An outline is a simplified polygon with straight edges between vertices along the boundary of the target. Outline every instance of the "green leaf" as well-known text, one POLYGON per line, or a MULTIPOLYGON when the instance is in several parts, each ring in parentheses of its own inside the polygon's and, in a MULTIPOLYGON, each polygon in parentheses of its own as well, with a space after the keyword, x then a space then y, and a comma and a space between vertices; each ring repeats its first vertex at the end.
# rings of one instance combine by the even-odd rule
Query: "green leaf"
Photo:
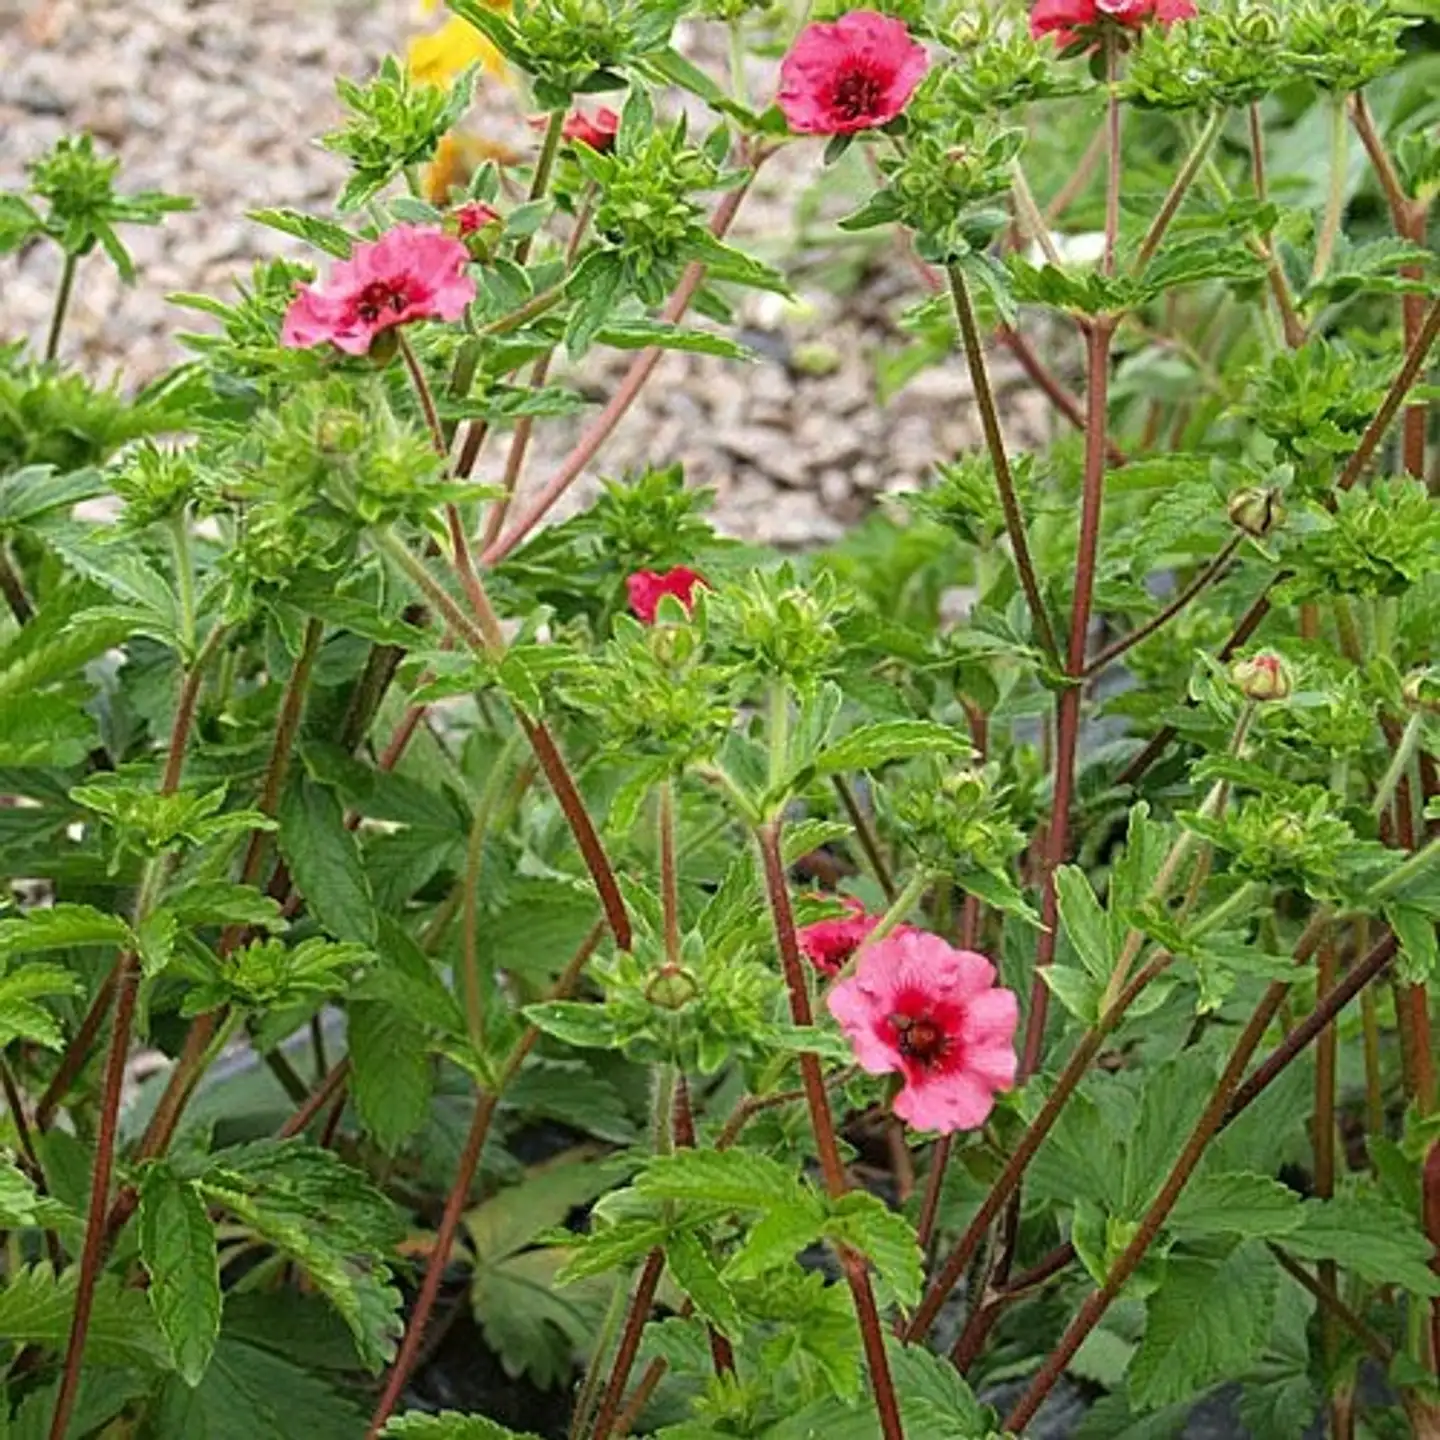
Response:
POLYGON ((327 1151, 298 1141, 262 1141, 216 1153, 198 1182, 208 1202, 224 1206, 269 1243, 300 1265, 349 1325, 363 1363, 377 1373, 388 1361, 403 1327, 399 1314, 401 1295, 391 1282, 390 1257, 404 1230, 394 1206, 363 1175, 327 1151))
POLYGON ((174 957, 179 926, 175 916, 164 908, 152 912, 140 922, 136 930, 136 947, 143 976, 147 979, 154 978, 166 968, 174 957))
POLYGON ((920 1346, 906 1346, 893 1343, 887 1344, 893 1381, 901 1403, 902 1419, 906 1433, 929 1440, 986 1440, 994 1431, 990 1417, 953 1365, 946 1359, 920 1346))
POLYGON ((1409 1213, 1371 1195, 1355 1194, 1328 1200, 1312 1199, 1303 1203, 1303 1224, 1283 1238, 1284 1248, 1296 1257, 1315 1260, 1330 1259, 1374 1284, 1401 1286, 1420 1296, 1440 1296, 1440 1279, 1427 1268, 1433 1248, 1409 1213))
POLYGON ((725 1151, 687 1150, 654 1158, 634 1180, 635 1189, 649 1198, 661 1200, 687 1200, 734 1208, 767 1210, 774 1206, 804 1204, 811 1191, 790 1169, 767 1157, 734 1149, 725 1151))
POLYGON ((1300 1197, 1283 1184, 1267 1176, 1252 1174, 1201 1175, 1184 1190, 1167 1223, 1170 1230, 1189 1239, 1230 1235, 1268 1239, 1286 1237, 1303 1223, 1300 1197))
POLYGON ((205 925, 242 925, 279 933, 285 928, 279 903, 254 887, 223 880, 206 880, 187 886, 177 894, 166 898, 164 908, 182 927, 193 928, 205 925))
POLYGON ((381 1435, 396 1440, 541 1440, 530 1432, 515 1432, 483 1416, 445 1412, 435 1415, 414 1414, 397 1417, 388 1423, 381 1435))
POLYGON ((747 347, 723 335, 654 321, 629 319, 605 325, 595 333, 594 342, 619 349, 630 350, 652 347, 696 353, 736 360, 755 359, 754 352, 747 347))
POLYGON ((733 1295, 704 1246, 692 1232, 681 1231, 672 1235, 666 1242, 666 1257, 672 1276, 680 1287, 692 1300, 698 1313, 723 1334, 734 1337, 741 1333, 741 1317, 733 1295))
POLYGON ((1399 965, 1403 973, 1402 978, 1410 983, 1423 984, 1436 973, 1440 952, 1437 948, 1435 917, 1420 907, 1393 903, 1384 907, 1385 918, 1395 933, 1400 943, 1399 965))
POLYGON ((969 740, 959 731, 928 721, 896 720, 861 725, 821 751, 814 761, 816 775, 826 776, 876 768, 893 761, 918 756, 967 755, 973 752, 969 740))
POLYGON ((628 1161, 602 1163, 584 1162, 561 1164, 526 1177, 518 1184, 504 1187, 464 1216, 480 1267, 508 1258, 535 1243, 544 1232, 562 1223, 573 1209, 588 1203, 630 1175, 633 1165, 628 1161))
POLYGON ((1102 986, 1092 975, 1076 967, 1053 963, 1038 971, 1046 984, 1069 1013, 1089 1027, 1096 1024, 1103 995, 1102 986))
POLYGON ((155 1165, 146 1174, 140 1190, 139 1229, 141 1258, 150 1280, 148 1296, 156 1318, 170 1346, 176 1370, 189 1386, 197 1386, 206 1373, 220 1329, 222 1307, 215 1231, 196 1183, 178 1178, 167 1165, 155 1165))
POLYGON ((42 998, 78 995, 81 989, 79 978, 68 970, 54 964, 31 962, 0 978, 0 1048, 18 1039, 26 1039, 53 1049, 63 1048, 64 1037, 53 1015, 36 1001, 42 998))
POLYGON ((132 931, 123 919, 87 905, 61 903, 47 908, 36 908, 20 918, 0 920, 0 956, 93 946, 127 947, 135 943, 132 931))
POLYGON ((1259 1357, 1270 1334, 1280 1275, 1277 1266, 1259 1242, 1245 1242, 1221 1262, 1189 1256, 1171 1256, 1165 1264, 1163 1285, 1147 1301, 1145 1335, 1130 1371, 1131 1401, 1143 1408, 1156 1408, 1191 1397, 1218 1380, 1244 1372, 1259 1357))
MULTIPOLYGON (((140 1371, 94 1365, 87 1361, 83 1369, 73 1411, 65 1432, 66 1440, 81 1440, 98 1432, 127 1406, 154 1389, 154 1376, 140 1371)), ((60 1384, 58 1379, 27 1394, 7 1427, 0 1419, 0 1440, 49 1440, 60 1384)))
POLYGON ((1103 985, 1112 973, 1116 957, 1110 943, 1109 922, 1083 871, 1076 866, 1064 865, 1055 871, 1056 896, 1064 929, 1085 969, 1091 977, 1103 985))
POLYGON ((337 258, 345 259, 350 256, 354 243, 354 237, 342 227, 331 222, 287 208, 271 208, 248 211, 247 218, 268 227, 303 240, 337 258))
POLYGON ((730 1258, 724 1272, 735 1280, 754 1279, 768 1271, 789 1266, 794 1260, 797 1253, 805 1249, 820 1237, 826 1221, 825 1207, 818 1196, 810 1196, 805 1203, 780 1205, 768 1210, 750 1227, 741 1246, 730 1258))
POLYGON ((172 1377, 161 1392, 146 1432, 147 1440, 259 1440, 259 1436, 302 1437, 306 1440, 353 1440, 365 1430, 365 1414, 325 1382, 272 1351, 222 1332, 203 1380, 193 1390, 179 1377, 172 1377))
POLYGON ((403 1013, 384 1003, 355 1001, 348 1008, 348 1044, 352 1066, 351 1089, 362 1123, 381 1148, 391 1155, 420 1128, 428 1114, 433 1091, 434 1073, 427 1045, 426 1031, 403 1013))
POLYGON ((335 793, 300 773, 284 793, 280 808, 279 845, 296 886, 319 921, 336 938, 374 945, 378 924, 369 882, 365 874, 354 835, 345 828, 342 810, 335 793))
POLYGON ((829 1238, 858 1250, 870 1260, 881 1279, 888 1285, 903 1306, 912 1307, 919 1302, 923 1283, 923 1255, 917 1242, 914 1229, 905 1217, 887 1208, 879 1198, 865 1191, 853 1191, 832 1203, 832 1214, 825 1226, 825 1233, 829 1238))
MULTIPOLYGON (((169 1347, 158 1329, 147 1301, 140 1291, 125 1287, 119 1274, 105 1273, 98 1278, 85 1350, 87 1363, 164 1370, 170 1367, 169 1347)), ((79 1271, 72 1267, 58 1278, 50 1267, 42 1264, 19 1269, 0 1292, 0 1333, 12 1344, 35 1346, 59 1354, 68 1343, 79 1271)))
POLYGON ((614 1019, 603 1005, 579 1002, 556 1002, 533 1004, 524 1009, 525 1018, 542 1031, 570 1044, 596 1048, 617 1048, 623 1038, 614 1019))

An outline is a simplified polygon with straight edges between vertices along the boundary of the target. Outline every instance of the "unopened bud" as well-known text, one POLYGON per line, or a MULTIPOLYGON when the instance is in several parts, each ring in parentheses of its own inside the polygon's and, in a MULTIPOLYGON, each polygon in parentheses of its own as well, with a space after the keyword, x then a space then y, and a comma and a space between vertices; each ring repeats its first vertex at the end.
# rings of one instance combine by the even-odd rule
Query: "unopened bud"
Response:
POLYGON ((988 788, 984 775, 978 770, 968 768, 957 771, 946 777, 942 783, 942 789, 947 800, 959 807, 972 807, 985 799, 988 788))
POLYGON ((1252 487, 1239 490, 1230 499, 1228 509, 1229 520, 1239 529, 1255 538, 1263 538, 1284 523, 1286 513, 1277 489, 1252 487))
POLYGON ((1440 670, 1434 666, 1412 671, 1405 679, 1403 685, 1403 697, 1407 705, 1414 709, 1440 713, 1440 670))
POLYGON ((667 964, 659 969, 647 985, 645 995, 647 1001, 659 1008, 671 1011, 680 1010, 699 994, 698 983, 690 972, 677 965, 667 964))
POLYGON ((1238 18, 1236 27, 1243 42, 1257 46, 1268 46, 1277 43, 1280 38, 1280 29, 1278 21, 1270 11, 1256 9, 1238 18))
POLYGON ((1262 702, 1286 699, 1292 693, 1292 681, 1289 669, 1282 657, 1272 652, 1262 652, 1255 656, 1238 662, 1232 667, 1231 678, 1248 700, 1262 702))

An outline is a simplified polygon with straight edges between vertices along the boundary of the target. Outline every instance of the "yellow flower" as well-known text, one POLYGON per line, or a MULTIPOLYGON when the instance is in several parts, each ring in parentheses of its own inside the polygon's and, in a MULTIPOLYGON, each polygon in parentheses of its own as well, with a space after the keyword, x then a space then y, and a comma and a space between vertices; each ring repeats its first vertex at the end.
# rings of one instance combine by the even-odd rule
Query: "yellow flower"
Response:
POLYGON ((510 83, 510 76, 503 57, 490 40, 458 16, 451 16, 439 30, 429 34, 413 37, 408 45, 408 67, 413 78, 418 82, 436 85, 446 85, 469 66, 478 62, 485 73, 504 83, 510 83))
POLYGON ((442 206, 448 204, 451 190, 465 188, 476 169, 487 161, 493 161, 502 166, 517 165, 524 157, 512 147, 483 137, 452 132, 442 138, 432 161, 424 167, 422 174, 422 194, 429 203, 442 206))

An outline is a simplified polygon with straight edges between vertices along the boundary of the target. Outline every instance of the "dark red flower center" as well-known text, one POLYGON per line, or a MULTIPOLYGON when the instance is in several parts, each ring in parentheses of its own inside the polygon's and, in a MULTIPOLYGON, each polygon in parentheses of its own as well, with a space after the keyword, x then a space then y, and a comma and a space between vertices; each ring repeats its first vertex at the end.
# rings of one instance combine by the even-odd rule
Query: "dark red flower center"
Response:
POLYGON ((831 110, 846 121, 854 121, 878 114, 882 108, 886 86, 880 77, 865 69, 852 69, 838 80, 831 98, 831 110))
POLYGON ((945 1058, 950 1048, 950 1038, 938 1022, 927 1016, 914 1017, 901 1014, 892 1014, 889 1019, 897 1034, 898 1045, 902 1054, 923 1066, 932 1066, 945 1058))
POLYGON ((393 281, 377 280, 367 285, 360 293, 357 299, 357 311, 359 318, 369 325, 375 323, 387 309, 397 314, 404 311, 408 303, 408 298, 401 287, 393 281))

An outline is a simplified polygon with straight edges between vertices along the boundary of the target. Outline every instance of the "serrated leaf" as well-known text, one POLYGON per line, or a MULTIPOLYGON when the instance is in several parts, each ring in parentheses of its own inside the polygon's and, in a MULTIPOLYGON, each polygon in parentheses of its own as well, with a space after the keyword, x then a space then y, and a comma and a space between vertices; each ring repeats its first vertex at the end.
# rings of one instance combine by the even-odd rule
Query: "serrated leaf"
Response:
POLYGON ((581 1162, 556 1165, 529 1176, 516 1185, 507 1186, 465 1214, 465 1223, 476 1252, 479 1267, 503 1259, 537 1242, 543 1232, 562 1223, 574 1208, 582 1206, 629 1176, 634 1165, 623 1161, 606 1163, 581 1162))
POLYGON ((1433 1248, 1409 1213, 1374 1196, 1357 1194, 1328 1200, 1313 1199, 1303 1202, 1303 1223, 1284 1237, 1284 1248, 1295 1257, 1317 1260, 1330 1259, 1376 1285, 1399 1285, 1419 1296, 1440 1296, 1440 1279, 1427 1268, 1433 1248))
POLYGON ((1147 1302, 1145 1335, 1131 1367, 1129 1385, 1132 1401, 1143 1408, 1156 1408, 1192 1397, 1215 1381, 1242 1373, 1259 1357, 1270 1334, 1280 1274, 1275 1263, 1259 1242, 1246 1242, 1220 1262, 1188 1256, 1171 1256, 1165 1266, 1163 1283, 1147 1302))
POLYGON ((177 1373, 192 1387, 199 1384, 209 1364, 220 1329, 222 1307, 215 1230, 195 1182, 180 1179, 167 1166, 157 1165, 148 1170, 140 1189, 139 1228, 141 1260, 151 1281, 147 1292, 153 1312, 169 1344, 177 1373))
POLYGON ((735 1280, 753 1279, 769 1271, 790 1265, 797 1254, 818 1239, 825 1224, 825 1208, 817 1195, 805 1203, 781 1205, 768 1210, 749 1229, 741 1246, 730 1258, 724 1272, 735 1280))
POLYGON ((19 918, 0 920, 0 956, 93 946, 127 947, 134 939, 129 925, 121 918, 87 905, 61 903, 47 908, 38 908, 19 918))
POLYGON ((527 1020, 542 1031, 570 1044, 595 1048, 617 1048, 623 1038, 614 1020, 603 1005, 578 1002, 563 1002, 555 1001, 528 1006, 523 1012, 527 1020))
POLYGON ((594 336, 594 342, 625 350, 653 347, 709 355, 727 359, 748 360, 756 358, 753 350, 723 335, 659 322, 636 319, 610 323, 602 327, 594 336))
POLYGON ((190 928, 206 925, 241 925, 277 932, 286 928, 279 903, 254 887, 223 880, 206 880, 189 885, 177 894, 167 897, 163 908, 182 926, 190 928))
POLYGON ((1037 972, 1069 1013, 1086 1025, 1092 1026, 1098 1021, 1100 1005, 1103 994, 1102 987, 1092 975, 1076 967, 1053 963, 1037 972))
POLYGON ((1060 915, 1066 934, 1088 974, 1103 985, 1114 969, 1115 957, 1110 944, 1108 917, 1094 893, 1083 871, 1073 865, 1063 865, 1056 870, 1054 880, 1060 915))
POLYGON ((667 1240, 665 1248, 668 1266, 675 1281, 693 1302, 698 1313, 724 1335, 737 1336, 741 1330, 741 1317, 735 1300, 722 1276, 705 1248, 692 1232, 682 1231, 674 1234, 667 1240))
POLYGON ((853 1191, 832 1203, 832 1213, 825 1226, 825 1235, 858 1251, 870 1260, 880 1278, 888 1285, 903 1306, 912 1307, 918 1303, 923 1285, 923 1258, 914 1229, 904 1216, 888 1209, 879 1198, 865 1191, 853 1191))
POLYGON ((399 1440, 541 1440, 531 1432, 516 1432, 486 1417, 447 1412, 434 1415, 415 1414, 397 1417, 387 1424, 381 1435, 399 1440))
POLYGON ((767 1157, 735 1149, 724 1151, 687 1150, 654 1158, 633 1182, 637 1191, 650 1198, 664 1200, 690 1200, 743 1209, 768 1209, 773 1206, 805 1204, 811 1192, 791 1170, 767 1157))
POLYGON ((247 211, 247 218, 267 227, 306 241, 336 258, 347 259, 353 249, 354 237, 342 227, 334 223, 287 208, 263 208, 247 211))
POLYGON ((277 1353, 223 1332, 202 1382, 192 1390, 178 1375, 169 1379, 155 1404, 145 1432, 148 1440, 258 1440, 262 1436, 301 1436, 308 1440, 353 1440, 364 1431, 365 1415, 329 1384, 277 1353))
POLYGON ((821 751, 814 760, 815 774, 825 776, 874 769, 892 761, 919 756, 955 756, 973 753, 969 739, 958 731, 932 722, 913 720, 897 720, 861 725, 821 751))
POLYGON ((305 1270, 350 1327, 363 1363, 377 1373, 390 1358, 403 1327, 399 1313, 401 1295, 391 1283, 390 1256, 403 1231, 394 1206, 361 1174, 327 1151, 300 1141, 262 1141, 217 1152, 198 1182, 207 1200, 224 1207, 305 1270))
MULTIPOLYGON (((154 1376, 137 1370, 100 1366, 88 1363, 83 1368, 72 1414, 65 1431, 65 1440, 82 1440, 99 1432, 129 1404, 150 1392, 154 1386, 154 1376)), ((49 1440, 61 1382, 58 1378, 49 1384, 28 1392, 7 1426, 0 1421, 0 1440, 49 1440)))
POLYGON ((54 1017, 38 1000, 80 994, 81 986, 78 976, 55 964, 31 962, 0 978, 0 1048, 18 1039, 26 1039, 53 1049, 62 1049, 64 1038, 54 1017))
POLYGON ((353 833, 345 828, 342 809, 334 792, 302 774, 296 776, 281 798, 278 841, 295 885, 320 923, 335 937, 373 946, 377 935, 378 923, 371 891, 353 833))
POLYGON ((930 1440, 986 1440, 994 1431, 985 1408, 977 1400, 966 1382, 948 1360, 921 1346, 905 1346, 893 1343, 887 1345, 893 1381, 901 1403, 902 1419, 907 1434, 930 1440))
POLYGON ((1299 1195, 1269 1176, 1254 1174, 1201 1175, 1184 1190, 1167 1223, 1172 1232, 1190 1238, 1236 1235, 1254 1238, 1274 1239, 1288 1235, 1302 1224, 1303 1214, 1299 1195))
MULTIPOLYGON (((103 1273, 96 1286, 85 1352, 87 1362, 99 1365, 135 1366, 154 1371, 170 1368, 169 1347, 159 1331, 143 1293, 124 1287, 120 1275, 103 1273)), ((33 1345, 51 1352, 62 1352, 69 1338, 79 1271, 73 1267, 58 1278, 47 1264, 19 1269, 0 1292, 0 1331, 11 1344, 33 1345)))
POLYGON ((385 1152, 392 1154, 421 1127, 428 1113, 435 1079, 425 1030, 407 1016, 384 1003, 356 1001, 349 1005, 347 1034, 352 1068, 351 1089, 363 1126, 385 1152))

